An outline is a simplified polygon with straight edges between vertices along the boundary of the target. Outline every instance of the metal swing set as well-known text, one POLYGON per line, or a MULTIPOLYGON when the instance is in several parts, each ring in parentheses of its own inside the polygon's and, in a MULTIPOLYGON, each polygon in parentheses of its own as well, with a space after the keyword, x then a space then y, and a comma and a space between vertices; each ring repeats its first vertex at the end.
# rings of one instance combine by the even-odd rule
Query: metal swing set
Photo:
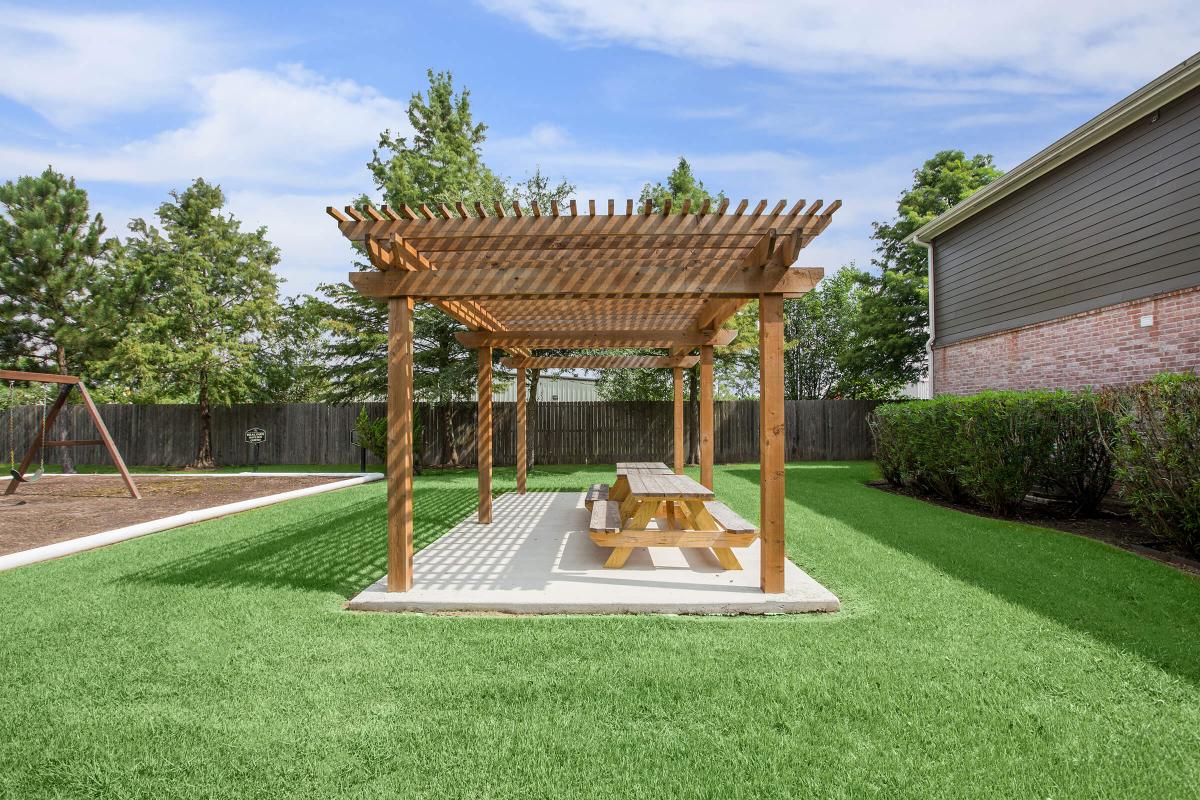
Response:
POLYGON ((45 448, 51 447, 104 446, 123 480, 132 498, 140 499, 140 494, 116 446, 82 380, 75 376, 7 370, 0 370, 0 380, 7 380, 9 387, 8 439, 10 478, 3 495, 13 495, 22 484, 35 482, 45 474, 45 448), (19 464, 15 460, 14 402, 16 382, 28 382, 46 385, 56 383, 59 387, 57 397, 48 410, 46 403, 47 396, 44 389, 40 404, 40 421, 36 435, 19 464), (70 394, 76 388, 100 438, 92 439, 47 440, 47 435, 67 401, 70 394), (27 473, 36 455, 39 459, 39 469, 32 474, 27 473))

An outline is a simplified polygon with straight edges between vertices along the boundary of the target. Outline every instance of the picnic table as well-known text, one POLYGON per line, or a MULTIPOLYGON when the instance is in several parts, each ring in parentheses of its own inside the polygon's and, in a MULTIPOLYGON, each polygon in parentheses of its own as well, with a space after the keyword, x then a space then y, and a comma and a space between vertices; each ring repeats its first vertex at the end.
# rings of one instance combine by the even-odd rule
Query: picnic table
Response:
POLYGON ((590 536, 597 545, 613 548, 605 567, 621 568, 635 548, 656 546, 710 548, 724 569, 742 569, 732 549, 749 546, 758 536, 757 529, 715 498, 711 490, 686 475, 677 475, 657 461, 618 464, 618 478, 605 498, 589 495, 591 513, 590 536))

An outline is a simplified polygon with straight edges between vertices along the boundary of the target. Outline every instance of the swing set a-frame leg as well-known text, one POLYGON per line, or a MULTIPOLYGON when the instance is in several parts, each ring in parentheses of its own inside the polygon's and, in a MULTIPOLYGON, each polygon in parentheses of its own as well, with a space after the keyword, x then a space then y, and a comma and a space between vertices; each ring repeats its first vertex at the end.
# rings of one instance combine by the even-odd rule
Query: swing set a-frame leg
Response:
POLYGON ((77 385, 83 401, 90 415, 94 425, 111 459, 118 470, 133 499, 140 499, 140 494, 116 446, 82 380, 77 385))
MULTIPOLYGON (((39 448, 43 446, 43 441, 46 431, 50 430, 66 401, 72 387, 71 383, 60 386, 58 395, 50 409, 45 416, 44 421, 37 434, 21 461, 17 471, 17 475, 24 476, 32 462, 39 448)), ((4 492, 6 496, 14 493, 21 482, 15 475, 10 480, 4 492)))
MULTIPOLYGON (((26 472, 39 448, 45 446, 43 440, 45 435, 52 427, 58 415, 64 406, 72 388, 78 387, 82 399, 92 421, 101 438, 99 443, 103 444, 133 498, 140 499, 140 494, 109 432, 103 422, 95 405, 81 380, 76 382, 61 385, 56 400, 47 413, 43 425, 20 463, 18 474, 23 476, 26 472)), ((11 478, 4 492, 6 496, 15 493, 20 481, 15 478, 11 478)))

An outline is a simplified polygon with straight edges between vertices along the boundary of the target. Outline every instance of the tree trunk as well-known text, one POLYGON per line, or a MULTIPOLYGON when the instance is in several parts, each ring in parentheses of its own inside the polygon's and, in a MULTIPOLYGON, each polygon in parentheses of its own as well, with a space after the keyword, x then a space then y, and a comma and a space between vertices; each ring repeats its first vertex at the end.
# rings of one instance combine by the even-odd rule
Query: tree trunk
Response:
POLYGON ((442 465, 456 467, 459 463, 458 454, 453 427, 453 411, 451 403, 445 402, 440 405, 442 436, 442 465))
POLYGON ((527 472, 532 470, 536 462, 536 448, 538 427, 537 404, 540 369, 534 368, 529 371, 528 390, 527 417, 527 472))
POLYGON ((216 465, 212 454, 211 437, 211 409, 209 401, 208 390, 206 375, 202 374, 198 399, 198 404, 200 424, 198 450, 196 458, 191 467, 198 469, 213 469, 216 465))
MULTIPOLYGON (((71 406, 65 403, 54 425, 61 433, 51 437, 49 431, 44 432, 47 439, 68 440, 72 439, 71 406)), ((59 447, 59 463, 63 474, 72 474, 76 472, 72 448, 68 447, 59 447)), ((59 375, 68 375, 64 346, 57 346, 56 358, 59 375)), ((45 449, 43 444, 43 454, 45 449)))
POLYGON ((689 401, 688 406, 689 411, 688 430, 688 463, 692 465, 698 465, 700 460, 699 429, 699 366, 692 366, 688 372, 689 401))

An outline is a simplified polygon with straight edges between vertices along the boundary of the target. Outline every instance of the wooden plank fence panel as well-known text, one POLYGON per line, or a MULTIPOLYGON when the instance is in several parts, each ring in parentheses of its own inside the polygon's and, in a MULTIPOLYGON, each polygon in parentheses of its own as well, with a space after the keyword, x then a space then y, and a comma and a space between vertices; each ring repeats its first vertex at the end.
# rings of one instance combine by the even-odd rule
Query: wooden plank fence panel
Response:
MULTIPOLYGON (((530 406, 531 450, 539 464, 559 464, 654 460, 672 461, 672 406, 670 402, 593 402, 541 402, 530 406)), ((360 408, 365 407, 370 417, 378 420, 385 412, 385 403, 357 404, 242 404, 213 408, 212 443, 218 464, 249 465, 252 456, 243 434, 251 426, 265 429, 268 437, 260 452, 260 464, 355 464, 360 456, 348 440, 360 408)), ((98 408, 127 464, 141 466, 183 466, 194 459, 199 437, 199 421, 195 405, 104 404, 98 408)), ((872 445, 867 417, 880 402, 861 400, 805 400, 786 402, 786 457, 790 460, 843 460, 872 458, 872 445)), ((475 464, 475 403, 455 403, 443 408, 422 404, 418 411, 421 461, 427 465, 450 463, 449 448, 456 449, 460 465, 475 464)), ((714 410, 715 460, 720 463, 752 463, 757 461, 759 412, 757 400, 718 401, 714 410)), ((513 465, 515 458, 515 403, 494 403, 494 464, 513 465)), ((49 438, 90 438, 91 425, 81 405, 68 407, 49 438)), ((41 410, 34 405, 14 410, 15 450, 21 453, 36 433, 41 410)), ((77 464, 108 463, 103 447, 72 448, 77 464)), ((58 453, 48 452, 48 463, 55 463, 58 453)), ((686 424, 693 426, 696 421, 685 415, 686 424)), ((368 464, 380 466, 369 454, 368 464)))

